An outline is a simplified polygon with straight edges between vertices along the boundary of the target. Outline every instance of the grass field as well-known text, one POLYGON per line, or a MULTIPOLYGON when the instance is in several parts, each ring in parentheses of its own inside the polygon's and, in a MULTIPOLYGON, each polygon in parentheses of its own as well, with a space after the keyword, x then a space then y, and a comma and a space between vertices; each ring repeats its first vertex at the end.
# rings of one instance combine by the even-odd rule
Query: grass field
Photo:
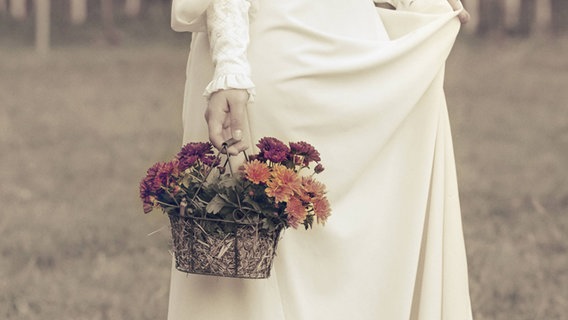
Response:
MULTIPOLYGON (((143 216, 137 194, 137 185, 146 168, 155 161, 170 157, 181 143, 181 111, 186 53, 186 45, 143 44, 137 43, 115 48, 97 45, 57 47, 48 57, 39 58, 28 48, 2 50, 0 57, 0 202, 2 206, 0 217, 0 319, 166 319, 170 258, 168 251, 167 221, 160 214, 143 216)), ((460 182, 464 225, 469 261, 472 302, 476 319, 522 320, 537 319, 566 319, 568 312, 568 184, 566 174, 568 159, 568 61, 565 57, 568 47, 567 40, 535 40, 524 42, 503 39, 488 41, 461 38, 448 62, 447 87, 460 182)))

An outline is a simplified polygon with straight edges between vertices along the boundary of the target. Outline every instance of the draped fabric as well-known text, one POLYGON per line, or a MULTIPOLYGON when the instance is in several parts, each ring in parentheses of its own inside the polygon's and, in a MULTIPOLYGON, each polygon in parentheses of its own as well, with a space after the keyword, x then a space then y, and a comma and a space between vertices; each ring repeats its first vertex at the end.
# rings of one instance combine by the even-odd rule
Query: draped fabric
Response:
MULTIPOLYGON (((416 11, 375 9, 370 0, 258 0, 250 27, 249 60, 257 94, 254 103, 249 104, 247 138, 252 146, 261 137, 272 136, 284 141, 308 141, 319 150, 326 170, 317 177, 326 184, 333 212, 326 225, 309 231, 288 229, 281 240, 271 278, 264 280, 245 280, 185 274, 172 269, 168 319, 215 320, 326 320, 471 319, 466 261, 451 135, 443 88, 445 62, 460 27, 456 14, 441 0, 424 0, 416 11)), ((206 32, 194 32, 187 70, 187 82, 183 112, 184 142, 208 140, 207 128, 203 116, 207 101, 202 95, 213 74, 213 69, 206 32)), ((175 12, 172 23, 177 30, 200 31, 199 15, 185 17, 175 12)))

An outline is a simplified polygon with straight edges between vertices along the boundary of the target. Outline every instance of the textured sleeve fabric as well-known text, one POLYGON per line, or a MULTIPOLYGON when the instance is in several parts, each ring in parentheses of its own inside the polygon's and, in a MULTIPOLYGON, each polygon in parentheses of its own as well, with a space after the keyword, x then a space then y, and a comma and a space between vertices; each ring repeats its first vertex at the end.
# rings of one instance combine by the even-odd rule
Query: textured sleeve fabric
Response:
POLYGON ((206 88, 204 95, 208 97, 213 93, 219 90, 226 89, 246 89, 249 93, 250 101, 254 96, 254 85, 250 77, 250 67, 247 55, 247 51, 249 42, 249 16, 250 2, 247 0, 213 0, 206 12, 207 18, 207 30, 210 43, 211 55, 215 70, 213 79, 206 88))

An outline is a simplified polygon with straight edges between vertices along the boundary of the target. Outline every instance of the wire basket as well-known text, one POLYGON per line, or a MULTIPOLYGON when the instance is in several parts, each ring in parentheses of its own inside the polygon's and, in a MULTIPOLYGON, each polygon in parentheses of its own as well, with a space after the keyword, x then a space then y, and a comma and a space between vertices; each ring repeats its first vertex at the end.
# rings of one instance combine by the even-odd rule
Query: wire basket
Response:
POLYGON ((261 228, 258 224, 227 221, 199 217, 183 216, 176 214, 169 214, 173 241, 172 245, 175 258, 176 269, 183 272, 197 274, 237 278, 262 279, 269 277, 278 242, 282 228, 271 231, 261 228), (211 225, 221 226, 225 233, 211 232, 211 225))

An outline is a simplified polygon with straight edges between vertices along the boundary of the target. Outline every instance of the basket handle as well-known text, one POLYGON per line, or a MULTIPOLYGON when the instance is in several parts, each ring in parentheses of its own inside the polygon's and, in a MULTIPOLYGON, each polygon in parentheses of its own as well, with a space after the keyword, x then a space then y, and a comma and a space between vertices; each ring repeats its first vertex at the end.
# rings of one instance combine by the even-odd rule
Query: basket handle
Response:
MULTIPOLYGON (((233 177, 233 171, 230 160, 231 155, 227 151, 228 147, 229 147, 240 141, 233 138, 231 138, 222 143, 222 147, 220 151, 217 155, 217 159, 220 163, 221 155, 226 153, 226 159, 223 165, 225 168, 228 164, 230 176, 233 177)), ((196 191, 191 200, 193 202, 201 190, 205 181, 207 180, 212 171, 213 171, 214 167, 211 167, 205 175, 204 179, 200 182, 198 190, 196 191)), ((180 216, 185 216, 187 206, 187 202, 184 198, 180 206, 180 211, 179 209, 180 216)), ((249 161, 249 158, 246 152, 243 150, 242 152, 244 156, 246 161, 249 161)), ((241 205, 239 197, 237 197, 238 204, 240 209, 242 210, 242 205, 241 205)))
MULTIPOLYGON (((229 171, 231 176, 233 176, 233 172, 231 164, 229 160, 231 156, 227 151, 228 147, 230 147, 240 141, 233 138, 231 138, 223 142, 222 146, 221 151, 218 156, 222 153, 226 154, 227 158, 223 166, 226 167, 228 164, 229 168, 229 171)), ((249 161, 249 158, 244 149, 242 152, 247 162, 249 161)))

